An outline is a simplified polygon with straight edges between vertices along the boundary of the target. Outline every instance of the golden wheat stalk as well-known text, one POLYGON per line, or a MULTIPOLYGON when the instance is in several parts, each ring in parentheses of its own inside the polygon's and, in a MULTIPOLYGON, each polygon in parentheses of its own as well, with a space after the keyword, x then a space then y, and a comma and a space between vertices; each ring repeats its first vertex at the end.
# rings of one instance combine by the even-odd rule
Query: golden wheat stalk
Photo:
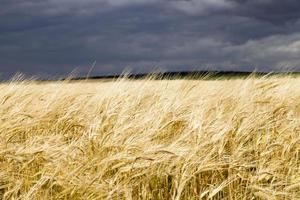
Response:
POLYGON ((43 83, 35 81, 15 81, 0 85, 0 199, 177 199, 300 199, 300 78, 282 77, 254 78, 225 80, 159 80, 149 79, 130 81, 125 78, 109 82, 70 82, 66 81, 43 83))

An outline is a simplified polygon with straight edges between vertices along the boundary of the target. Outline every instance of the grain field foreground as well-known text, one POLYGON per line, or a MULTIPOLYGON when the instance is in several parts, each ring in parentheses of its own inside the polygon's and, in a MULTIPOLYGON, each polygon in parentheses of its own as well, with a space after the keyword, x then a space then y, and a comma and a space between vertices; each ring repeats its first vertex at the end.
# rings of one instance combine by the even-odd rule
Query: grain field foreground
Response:
POLYGON ((31 81, 13 82, 0 85, 0 199, 170 199, 286 199, 300 199, 300 78, 285 77, 253 78, 229 80, 142 80, 130 81, 125 79, 109 82, 58 82, 42 83, 31 81))

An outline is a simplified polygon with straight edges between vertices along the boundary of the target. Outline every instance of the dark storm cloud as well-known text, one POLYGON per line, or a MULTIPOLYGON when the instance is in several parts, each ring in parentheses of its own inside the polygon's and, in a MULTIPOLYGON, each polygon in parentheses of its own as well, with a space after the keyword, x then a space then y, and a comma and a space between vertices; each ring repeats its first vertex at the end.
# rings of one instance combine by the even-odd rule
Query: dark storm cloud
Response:
POLYGON ((234 11, 234 13, 236 13, 243 16, 252 17, 261 20, 265 20, 276 24, 281 23, 285 23, 291 21, 296 21, 299 19, 300 15, 300 1, 296 0, 228 0, 235 3, 236 7, 234 11))
POLYGON ((254 70, 277 70, 281 67, 285 67, 300 70, 300 19, 300 2, 291 0, 284 1, 274 0, 249 1, 235 0, 192 0, 188 1, 132 0, 50 0, 40 1, 2 0, 0 8, 0 73, 3 77, 7 77, 19 71, 29 75, 37 75, 45 77, 57 75, 64 76, 76 68, 79 74, 86 74, 91 66, 93 61, 97 61, 93 75, 98 75, 120 73, 127 67, 137 72, 148 72, 157 67, 167 70, 254 70))

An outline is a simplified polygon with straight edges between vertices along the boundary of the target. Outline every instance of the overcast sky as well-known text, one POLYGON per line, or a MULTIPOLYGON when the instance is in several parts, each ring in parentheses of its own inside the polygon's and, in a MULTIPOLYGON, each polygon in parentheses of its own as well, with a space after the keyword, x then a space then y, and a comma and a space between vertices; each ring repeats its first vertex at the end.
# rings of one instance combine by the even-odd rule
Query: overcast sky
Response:
POLYGON ((43 77, 64 76, 76 69, 76 74, 82 75, 87 73, 95 60, 96 64, 91 75, 120 74, 124 69, 130 69, 134 72, 148 72, 158 68, 169 71, 206 70, 268 71, 287 70, 300 70, 300 0, 166 0, 20 0, 1 0, 0 7, 0 79, 9 77, 17 72, 43 77))

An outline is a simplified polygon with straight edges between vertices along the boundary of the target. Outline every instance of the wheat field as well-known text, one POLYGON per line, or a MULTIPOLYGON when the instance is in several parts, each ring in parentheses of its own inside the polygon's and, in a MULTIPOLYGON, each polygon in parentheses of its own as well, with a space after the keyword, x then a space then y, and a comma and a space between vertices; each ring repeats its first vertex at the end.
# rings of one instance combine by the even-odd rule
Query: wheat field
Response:
POLYGON ((108 82, 70 81, 47 82, 29 81, 15 81, 0 84, 0 199, 158 199, 253 199, 300 199, 300 78, 287 76, 277 77, 251 77, 240 79, 208 80, 157 80, 149 78, 142 80, 129 80, 125 78, 108 82))

